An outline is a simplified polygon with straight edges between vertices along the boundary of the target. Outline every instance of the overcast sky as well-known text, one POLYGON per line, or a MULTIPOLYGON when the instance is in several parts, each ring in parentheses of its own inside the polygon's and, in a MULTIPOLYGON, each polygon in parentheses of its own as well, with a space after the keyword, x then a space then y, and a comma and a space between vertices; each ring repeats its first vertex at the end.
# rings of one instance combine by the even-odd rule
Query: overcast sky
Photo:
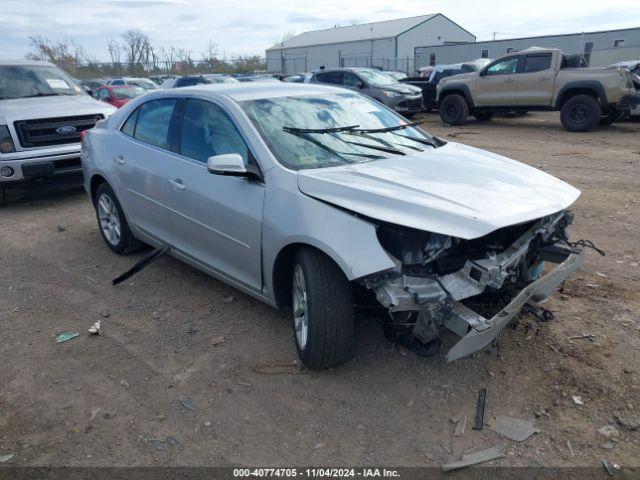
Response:
POLYGON ((172 46, 189 49, 198 57, 212 39, 227 56, 242 54, 264 54, 264 50, 285 33, 327 28, 357 20, 361 23, 433 13, 443 13, 482 40, 491 39, 494 31, 497 38, 601 30, 640 26, 639 0, 480 0, 472 1, 448 0, 370 0, 366 1, 338 0, 304 1, 296 0, 59 0, 0 0, 0 57, 23 57, 29 50, 29 36, 42 35, 54 39, 72 38, 83 46, 87 52, 101 60, 108 60, 106 45, 109 38, 117 38, 128 28, 140 29, 150 36, 155 46, 172 46))

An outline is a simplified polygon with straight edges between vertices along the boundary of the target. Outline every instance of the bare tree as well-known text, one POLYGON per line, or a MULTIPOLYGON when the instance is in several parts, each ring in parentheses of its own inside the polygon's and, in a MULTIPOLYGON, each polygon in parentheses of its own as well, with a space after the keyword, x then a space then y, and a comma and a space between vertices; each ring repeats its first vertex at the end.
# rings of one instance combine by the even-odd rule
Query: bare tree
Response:
POLYGON ((124 44, 123 49, 126 61, 129 66, 129 70, 132 74, 136 71, 143 71, 145 66, 148 65, 151 54, 152 47, 150 38, 145 34, 138 30, 128 30, 123 35, 124 44))
POLYGON ((81 46, 71 39, 66 39, 62 41, 53 41, 41 35, 29 37, 30 44, 34 51, 28 53, 26 57, 30 59, 52 62, 66 70, 75 73, 80 63, 84 60, 85 54, 81 46))

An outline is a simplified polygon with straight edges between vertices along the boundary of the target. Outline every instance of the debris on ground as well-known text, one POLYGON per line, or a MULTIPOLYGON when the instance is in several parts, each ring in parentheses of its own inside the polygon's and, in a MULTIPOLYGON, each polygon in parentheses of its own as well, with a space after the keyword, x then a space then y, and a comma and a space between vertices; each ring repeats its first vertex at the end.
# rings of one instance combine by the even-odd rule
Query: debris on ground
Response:
POLYGON ((92 422, 101 410, 101 408, 100 407, 96 407, 91 409, 91 415, 90 419, 92 422))
POLYGON ((461 460, 449 463, 442 466, 443 471, 449 471, 462 468, 500 458, 505 456, 505 445, 500 444, 493 447, 483 450, 463 455, 461 460))
POLYGON ((226 304, 232 303, 235 299, 233 296, 226 296, 225 298, 224 296, 223 302, 226 304))
POLYGON ((190 399, 185 397, 180 397, 179 400, 180 403, 185 409, 196 412, 196 409, 194 405, 190 399))
POLYGON ((62 225, 58 224, 60 225, 57 225, 57 230, 58 232, 62 232, 66 231, 66 227, 62 225))
POLYGON ((214 337, 211 341, 211 345, 216 346, 225 343, 226 340, 225 340, 224 336, 220 336, 218 337, 214 337))
POLYGON ((102 321, 98 320, 88 329, 88 332, 93 335, 101 335, 101 322, 102 321))
POLYGON ((129 384, 126 380, 122 379, 120 382, 120 386, 124 387, 127 390, 129 390, 130 386, 129 384))
POLYGON ((640 430, 640 420, 632 419, 623 415, 619 412, 615 412, 612 414, 622 428, 628 431, 636 431, 640 430))
POLYGON ((457 419, 454 431, 454 436, 459 437, 463 435, 465 433, 467 420, 467 416, 465 415, 460 418, 457 419))
POLYGON ((532 460, 528 462, 527 468, 522 476, 522 480, 535 480, 544 467, 545 466, 536 460, 532 460))
POLYGON ((0 463, 5 463, 14 458, 14 454, 8 454, 4 455, 0 455, 0 463))
POLYGON ((524 441, 532 435, 541 431, 532 424, 532 422, 504 415, 499 415, 487 421, 487 427, 491 430, 504 436, 512 440, 519 442, 524 441))
POLYGON ((571 442, 567 440, 566 444, 569 451, 572 457, 576 456, 575 455, 571 442))
POLYGON ((62 343, 73 339, 79 336, 79 333, 73 332, 64 332, 57 335, 56 340, 57 343, 62 343))
POLYGON ((595 340, 595 334, 591 333, 585 333, 587 332, 576 335, 568 337, 567 338, 568 340, 585 339, 591 340, 591 341, 595 340))
POLYGON ((572 399, 575 405, 584 405, 584 403, 580 396, 574 396, 576 395, 572 396, 572 399))
POLYGON ((601 445, 601 446, 603 449, 607 449, 610 450, 615 448, 615 443, 611 442, 606 442, 601 445))
POLYGON ((619 434, 619 432, 615 426, 611 425, 607 425, 598 429, 598 433, 602 435, 607 438, 617 438, 619 434))
POLYGON ((613 476, 614 474, 614 472, 612 468, 606 459, 602 459, 602 464, 605 470, 609 476, 613 476))
POLYGON ((473 427, 474 430, 482 430, 484 425, 484 412, 486 400, 486 389, 482 388, 479 392, 477 403, 476 415, 475 420, 475 424, 473 427))
POLYGON ((206 421, 205 423, 204 421, 204 426, 206 427, 210 427, 212 424, 212 422, 210 421, 206 421))
POLYGON ((178 443, 177 439, 172 436, 167 436, 166 439, 167 444, 172 445, 174 445, 178 443))

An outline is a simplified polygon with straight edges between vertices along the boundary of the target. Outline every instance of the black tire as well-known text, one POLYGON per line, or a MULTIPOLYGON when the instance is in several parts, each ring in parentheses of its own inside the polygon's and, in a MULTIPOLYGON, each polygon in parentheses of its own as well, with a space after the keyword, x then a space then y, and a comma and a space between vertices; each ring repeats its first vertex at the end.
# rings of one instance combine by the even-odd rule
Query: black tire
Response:
POLYGON ((494 115, 493 112, 476 112, 472 114, 477 120, 482 121, 488 121, 492 119, 494 115))
POLYGON ((0 208, 5 207, 7 203, 6 196, 6 190, 4 187, 0 186, 0 208))
POLYGON ((596 98, 586 94, 580 94, 569 98, 563 105, 561 109, 561 123, 567 130, 575 132, 583 132, 591 130, 596 127, 602 116, 601 108, 596 98))
POLYGON ((621 120, 625 113, 624 110, 613 109, 607 112, 603 112, 598 124, 602 126, 607 126, 612 124, 621 120))
POLYGON ((439 108, 440 116, 443 123, 450 125, 461 125, 465 123, 469 113, 469 107, 465 99, 460 95, 456 94, 452 94, 446 96, 441 102, 439 108))
POLYGON ((320 252, 310 249, 301 249, 296 253, 292 273, 292 322, 296 347, 300 359, 305 366, 314 369, 325 369, 342 364, 350 358, 354 339, 354 309, 352 288, 343 272, 332 260, 320 252), (296 330, 296 317, 301 318, 300 311, 296 312, 296 272, 300 269, 303 275, 306 304, 305 309, 307 320, 306 340, 304 346, 300 344, 296 330))
POLYGON ((115 194, 111 188, 107 183, 101 183, 97 189, 94 198, 94 205, 99 229, 104 241, 111 250, 116 253, 122 255, 140 248, 141 244, 132 234, 120 204, 115 194), (104 230, 101 224, 101 216, 99 203, 103 197, 107 197, 113 204, 116 210, 120 227, 120 234, 117 241, 107 238, 104 230))

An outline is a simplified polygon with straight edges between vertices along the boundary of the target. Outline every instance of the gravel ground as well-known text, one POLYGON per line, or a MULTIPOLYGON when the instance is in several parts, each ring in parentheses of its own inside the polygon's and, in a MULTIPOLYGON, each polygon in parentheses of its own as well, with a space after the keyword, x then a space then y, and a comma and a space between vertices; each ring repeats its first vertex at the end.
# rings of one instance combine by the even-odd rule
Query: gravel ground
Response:
POLYGON ((584 267, 566 283, 565 289, 548 303, 557 320, 542 324, 527 316, 520 316, 513 329, 506 329, 493 347, 448 365, 442 354, 425 360, 385 341, 377 319, 360 317, 357 327, 357 351, 354 360, 341 368, 319 373, 298 368, 289 321, 271 308, 167 256, 115 288, 109 281, 130 267, 141 254, 118 258, 107 249, 99 234, 92 208, 80 189, 34 193, 14 192, 9 206, 0 212, 0 455, 14 454, 6 465, 138 466, 159 465, 352 465, 439 466, 468 452, 504 443, 508 454, 492 465, 524 466, 534 459, 546 466, 598 466, 603 457, 624 467, 640 467, 640 314, 640 217, 640 125, 627 122, 582 135, 563 131, 557 113, 470 123, 463 127, 442 127, 436 114, 426 116, 426 129, 448 140, 471 144, 534 165, 573 184, 584 192, 575 205, 573 239, 589 238, 608 253, 604 258, 588 250, 584 267), (541 432, 518 444, 488 430, 470 430, 479 388, 487 388, 487 417, 503 414, 534 421, 541 432), (467 432, 456 438, 451 416, 468 415, 467 432), (57 345, 54 335, 61 331, 80 332, 80 337, 57 345), (613 425, 619 432, 612 441, 597 432, 602 426, 613 425), (89 336, 86 329, 101 319, 104 336, 89 336), (581 397, 584 406, 574 404, 573 395, 581 397))

